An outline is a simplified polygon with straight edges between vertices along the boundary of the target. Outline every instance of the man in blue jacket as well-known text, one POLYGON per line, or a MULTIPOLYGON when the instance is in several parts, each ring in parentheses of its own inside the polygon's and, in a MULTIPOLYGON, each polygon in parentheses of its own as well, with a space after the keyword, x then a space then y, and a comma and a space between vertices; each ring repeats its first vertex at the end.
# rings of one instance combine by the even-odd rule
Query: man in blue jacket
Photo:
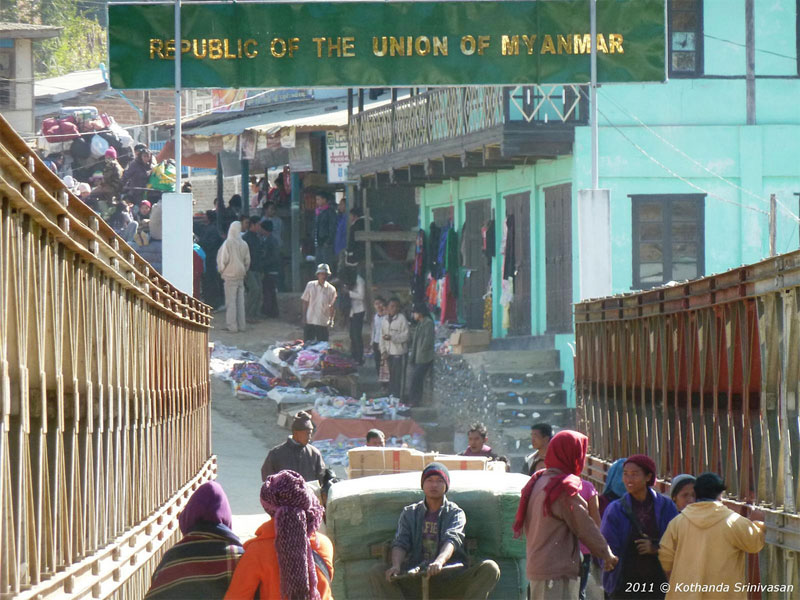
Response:
POLYGON ((610 599, 629 598, 663 599, 666 593, 663 585, 668 581, 658 560, 659 543, 669 523, 678 513, 671 499, 656 492, 652 488, 656 478, 656 465, 652 459, 644 455, 634 455, 627 458, 623 466, 623 480, 627 493, 621 498, 609 504, 603 516, 601 530, 612 551, 619 559, 616 569, 603 573, 603 587, 610 599))
POLYGON ((421 579, 395 579, 406 570, 422 565, 430 578, 430 598, 453 598, 486 599, 499 580, 500 572, 498 565, 490 559, 466 568, 442 572, 442 568, 449 563, 460 563, 466 565, 467 557, 463 547, 466 518, 463 510, 445 497, 450 484, 449 471, 443 464, 434 461, 423 470, 421 480, 424 500, 405 507, 400 517, 391 552, 391 566, 385 570, 383 564, 372 571, 371 578, 375 597, 389 599, 420 598, 421 579))

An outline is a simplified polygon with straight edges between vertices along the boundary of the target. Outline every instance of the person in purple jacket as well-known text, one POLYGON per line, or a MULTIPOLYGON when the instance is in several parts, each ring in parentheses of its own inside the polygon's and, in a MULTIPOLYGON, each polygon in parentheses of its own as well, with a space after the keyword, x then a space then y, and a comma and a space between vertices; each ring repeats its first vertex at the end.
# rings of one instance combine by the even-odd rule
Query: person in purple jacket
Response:
POLYGON ((652 489, 656 476, 656 465, 652 459, 644 455, 633 455, 626 459, 623 468, 623 480, 627 493, 610 504, 603 515, 601 530, 613 552, 620 559, 616 568, 603 574, 603 587, 609 598, 616 599, 635 598, 640 599, 664 599, 665 591, 661 587, 667 580, 658 560, 659 542, 669 523, 678 513, 671 499, 658 493, 652 489))

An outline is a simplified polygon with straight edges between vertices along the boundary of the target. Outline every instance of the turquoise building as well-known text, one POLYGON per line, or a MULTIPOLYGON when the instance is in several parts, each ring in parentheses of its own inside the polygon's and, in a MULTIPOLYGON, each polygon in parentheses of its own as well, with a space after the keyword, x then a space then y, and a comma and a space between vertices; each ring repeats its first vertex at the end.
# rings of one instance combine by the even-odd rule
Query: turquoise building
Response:
MULTIPOLYGON (((800 193, 800 87, 798 60, 799 0, 667 0, 668 81, 663 84, 618 84, 599 87, 599 187, 610 190, 611 293, 623 293, 722 271, 769 256, 770 196, 775 195, 777 253, 795 250, 800 244, 798 200, 800 193)), ((468 240, 462 246, 462 288, 458 303, 459 319, 480 328, 487 290, 492 293, 492 335, 494 339, 538 338, 558 349, 569 400, 572 404, 572 303, 584 298, 580 287, 581 247, 591 249, 591 240, 580 241, 578 191, 592 187, 588 87, 539 85, 513 88, 439 88, 350 117, 351 173, 371 186, 416 185, 421 228, 428 229, 431 222, 450 223, 468 240), (507 311, 501 302, 504 270, 504 224, 509 216, 515 217, 513 295, 507 311), (482 251, 483 227, 494 226, 494 257, 482 251)))

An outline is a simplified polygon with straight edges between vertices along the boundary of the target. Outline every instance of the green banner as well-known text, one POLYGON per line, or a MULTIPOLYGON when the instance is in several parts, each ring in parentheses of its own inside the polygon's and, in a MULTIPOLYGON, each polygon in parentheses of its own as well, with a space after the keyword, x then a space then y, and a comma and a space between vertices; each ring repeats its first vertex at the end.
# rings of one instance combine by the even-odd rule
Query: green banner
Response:
MULTIPOLYGON (((182 86, 192 88, 344 87, 495 85, 541 83, 582 83, 590 80, 591 38, 589 20, 589 0, 489 2, 378 2, 236 3, 183 2, 182 7, 182 86)), ((597 0, 598 82, 661 82, 665 80, 665 0, 597 0)), ((174 7, 170 4, 113 4, 109 5, 110 84, 118 89, 174 88, 174 7)))

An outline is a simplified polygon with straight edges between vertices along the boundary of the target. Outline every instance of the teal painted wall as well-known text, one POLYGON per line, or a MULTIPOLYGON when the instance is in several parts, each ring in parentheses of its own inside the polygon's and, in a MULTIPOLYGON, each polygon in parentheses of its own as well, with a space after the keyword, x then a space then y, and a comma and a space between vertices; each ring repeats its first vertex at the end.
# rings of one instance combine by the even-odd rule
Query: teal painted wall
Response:
MULTIPOLYGON (((704 0, 704 76, 692 79, 677 78, 660 85, 605 85, 599 90, 600 132, 600 187, 611 191, 612 259, 612 285, 614 294, 631 291, 633 250, 630 194, 705 193, 705 275, 757 261, 769 253, 768 224, 769 195, 773 193, 778 197, 777 248, 780 253, 800 248, 800 227, 797 220, 800 185, 800 80, 797 76, 796 0, 755 0, 756 91, 756 125, 746 125, 745 0, 704 0)), ((432 207, 452 204, 459 231, 464 221, 463 203, 489 197, 497 217, 496 243, 501 244, 505 194, 531 191, 531 248, 532 266, 531 315, 533 335, 545 332, 544 211, 543 188, 571 181, 573 196, 573 300, 580 301, 577 190, 590 187, 590 128, 576 128, 573 156, 426 188, 421 193, 421 222, 427 227, 432 207)), ((574 406, 574 383, 571 335, 557 335, 556 340, 570 403, 574 406)), ((498 299, 502 264, 498 246, 493 272, 495 337, 505 336, 498 299)))
MULTIPOLYGON (((546 299, 544 258, 545 250, 544 205, 544 187, 572 182, 574 177, 572 157, 563 157, 556 160, 542 161, 533 166, 517 167, 512 170, 500 171, 424 187, 420 195, 420 224, 427 229, 432 221, 434 208, 452 207, 453 220, 459 233, 463 227, 465 216, 465 204, 471 201, 489 199, 495 216, 496 255, 492 267, 493 297, 493 337, 505 337, 508 333, 502 326, 502 309, 499 303, 502 273, 502 257, 501 252, 503 221, 505 214, 505 195, 523 192, 531 192, 531 231, 517 233, 528 236, 531 250, 531 322, 533 335, 543 334, 546 329, 546 299)), ((574 406, 573 362, 567 343, 574 343, 574 335, 558 335, 556 339, 556 348, 561 351, 561 366, 565 374, 565 387, 568 391, 569 406, 574 406)), ((573 288, 578 289, 578 253, 573 251, 573 288)), ((573 188, 573 239, 577 239, 577 208, 573 188)))
MULTIPOLYGON (((798 237, 798 198, 793 194, 800 191, 800 162, 792 158, 800 154, 800 125, 655 127, 650 131, 640 128, 600 128, 600 187, 611 191, 612 254, 612 280, 614 293, 630 292, 632 284, 632 221, 630 195, 641 194, 706 193, 705 212, 705 274, 720 272, 747 263, 755 262, 769 254, 768 215, 770 194, 775 193, 780 203, 777 224, 777 247, 780 253, 800 248, 798 237)), ((575 153, 575 190, 590 186, 590 133, 588 127, 576 130, 575 153)))

